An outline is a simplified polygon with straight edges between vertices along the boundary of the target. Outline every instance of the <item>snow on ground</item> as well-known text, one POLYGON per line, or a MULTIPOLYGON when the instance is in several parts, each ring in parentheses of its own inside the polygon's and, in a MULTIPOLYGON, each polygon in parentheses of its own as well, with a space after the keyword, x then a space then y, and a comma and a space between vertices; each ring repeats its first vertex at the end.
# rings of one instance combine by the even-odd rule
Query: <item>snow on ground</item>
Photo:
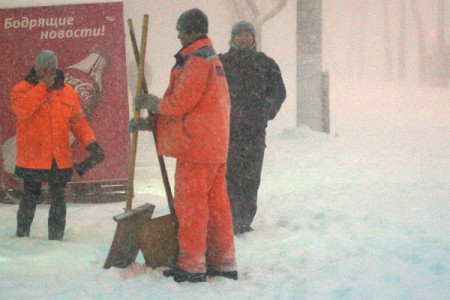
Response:
MULTIPOLYGON (((139 255, 135 264, 125 269, 102 269, 117 225, 111 218, 123 211, 124 203, 90 205, 69 203, 66 235, 63 242, 47 241, 47 223, 48 205, 39 205, 30 238, 14 238, 18 205, 0 204, 0 299, 389 299, 450 299, 450 171, 450 90, 379 84, 356 85, 347 81, 332 84, 331 96, 332 134, 313 132, 306 127, 296 128, 288 122, 276 121, 276 126, 269 130, 266 156, 259 199, 259 210, 254 223, 255 231, 235 238, 240 277, 238 281, 216 278, 207 283, 193 284, 188 283, 178 284, 162 276, 160 270, 145 268, 143 257, 139 255)), ((138 152, 138 166, 136 172, 136 196, 133 207, 149 202, 156 205, 155 216, 168 213, 150 135, 141 134, 138 152)), ((173 174, 173 161, 167 160, 169 172, 173 174)))

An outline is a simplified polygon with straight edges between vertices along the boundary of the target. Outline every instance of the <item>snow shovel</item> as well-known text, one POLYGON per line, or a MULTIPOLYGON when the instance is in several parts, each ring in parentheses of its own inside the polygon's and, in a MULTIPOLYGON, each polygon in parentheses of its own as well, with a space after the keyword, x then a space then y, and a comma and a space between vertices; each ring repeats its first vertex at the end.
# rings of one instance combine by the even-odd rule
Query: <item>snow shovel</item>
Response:
MULTIPOLYGON (((146 264, 150 267, 154 268, 163 266, 174 267, 176 263, 176 259, 178 254, 177 227, 177 220, 175 214, 171 189, 163 156, 158 154, 158 160, 170 210, 170 214, 153 219, 146 219, 139 233, 139 244, 145 260, 146 264)), ((128 19, 131 40, 135 56, 136 63, 140 62, 140 57, 135 36, 132 20, 128 19)), ((150 125, 155 145, 157 145, 157 139, 155 131, 155 120, 149 111, 150 116, 152 121, 150 125)), ((148 94, 148 88, 144 77, 142 84, 143 93, 148 94)))
MULTIPOLYGON (((128 165, 128 187, 126 197, 126 212, 112 218, 118 223, 114 238, 107 258, 103 268, 107 269, 112 266, 122 268, 124 268, 134 262, 139 251, 139 232, 146 219, 151 219, 155 206, 151 204, 147 203, 132 210, 132 204, 133 188, 137 147, 138 131, 135 131, 132 135, 131 147, 128 165)), ((148 15, 144 15, 141 43, 141 54, 139 60, 138 83, 136 89, 136 95, 142 94, 142 84, 143 80, 146 46, 148 27, 148 15)), ((134 111, 134 119, 137 120, 140 116, 140 110, 135 108, 134 111)))

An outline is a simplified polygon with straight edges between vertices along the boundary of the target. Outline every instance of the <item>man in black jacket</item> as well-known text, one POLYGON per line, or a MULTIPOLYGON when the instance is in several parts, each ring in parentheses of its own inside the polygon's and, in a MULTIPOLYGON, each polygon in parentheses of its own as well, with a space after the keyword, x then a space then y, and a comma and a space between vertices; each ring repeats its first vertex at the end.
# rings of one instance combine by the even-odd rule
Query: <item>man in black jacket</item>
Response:
POLYGON ((257 194, 260 183, 265 147, 266 128, 269 120, 274 119, 286 97, 286 92, 279 67, 273 59, 256 50, 254 26, 250 22, 240 21, 233 26, 231 34, 230 48, 228 52, 219 56, 223 64, 228 82, 231 99, 230 132, 229 151, 227 165, 227 186, 232 210, 234 233, 239 234, 252 231, 251 224, 255 216, 257 208, 257 194))

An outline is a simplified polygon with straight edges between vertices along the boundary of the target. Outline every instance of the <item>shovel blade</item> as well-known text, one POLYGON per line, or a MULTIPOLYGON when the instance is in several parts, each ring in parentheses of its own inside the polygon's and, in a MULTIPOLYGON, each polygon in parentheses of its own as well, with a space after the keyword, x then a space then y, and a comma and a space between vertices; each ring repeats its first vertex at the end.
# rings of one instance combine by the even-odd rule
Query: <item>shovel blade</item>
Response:
POLYGON ((152 216, 155 206, 151 204, 147 203, 132 210, 116 216, 113 219, 118 223, 112 244, 108 256, 104 265, 105 270, 111 267, 115 267, 124 268, 134 262, 139 251, 139 233, 143 224, 144 224, 146 220, 150 220, 152 216))
POLYGON ((147 266, 152 268, 163 267, 175 267, 178 253, 178 243, 176 231, 172 220, 173 220, 171 215, 166 215, 152 219, 147 219, 142 226, 139 235, 139 240, 140 248, 142 252, 147 266))

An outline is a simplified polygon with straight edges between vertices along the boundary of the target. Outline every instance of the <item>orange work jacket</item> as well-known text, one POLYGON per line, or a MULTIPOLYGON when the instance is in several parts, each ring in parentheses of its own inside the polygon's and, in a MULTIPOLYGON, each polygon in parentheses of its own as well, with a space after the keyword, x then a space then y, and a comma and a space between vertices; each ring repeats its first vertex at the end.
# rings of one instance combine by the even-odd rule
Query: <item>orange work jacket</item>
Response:
POLYGON ((52 165, 52 157, 56 160, 59 169, 72 168, 72 155, 69 132, 70 130, 83 148, 96 139, 94 133, 88 124, 78 100, 78 96, 75 90, 66 83, 61 89, 47 91, 45 83, 32 84, 26 81, 22 81, 12 88, 11 97, 11 108, 16 118, 16 166, 24 168, 50 170, 52 165))
POLYGON ((223 67, 214 50, 210 39, 203 38, 182 49, 176 56, 177 62, 171 73, 169 86, 157 107, 159 112, 157 128, 158 150, 161 155, 173 157, 187 161, 206 163, 225 163, 227 158, 229 133, 230 100, 227 83, 223 67))

